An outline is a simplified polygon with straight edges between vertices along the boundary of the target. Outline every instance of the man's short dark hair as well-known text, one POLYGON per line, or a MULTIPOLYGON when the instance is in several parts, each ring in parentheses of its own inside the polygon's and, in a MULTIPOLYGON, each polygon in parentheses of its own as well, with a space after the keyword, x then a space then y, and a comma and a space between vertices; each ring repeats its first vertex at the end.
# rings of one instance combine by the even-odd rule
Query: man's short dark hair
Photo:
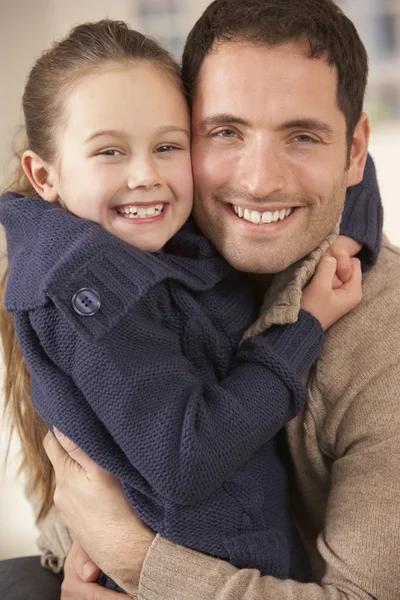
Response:
POLYGON ((346 118, 348 147, 350 148, 355 128, 361 116, 368 74, 368 59, 366 51, 353 24, 332 0, 216 0, 208 6, 189 34, 184 50, 182 62, 182 76, 189 103, 193 99, 196 89, 196 84, 200 69, 205 58, 212 51, 214 44, 240 40, 270 46, 276 46, 291 42, 305 41, 309 48, 308 56, 312 59, 322 58, 331 66, 335 66, 338 74, 337 103, 346 118))

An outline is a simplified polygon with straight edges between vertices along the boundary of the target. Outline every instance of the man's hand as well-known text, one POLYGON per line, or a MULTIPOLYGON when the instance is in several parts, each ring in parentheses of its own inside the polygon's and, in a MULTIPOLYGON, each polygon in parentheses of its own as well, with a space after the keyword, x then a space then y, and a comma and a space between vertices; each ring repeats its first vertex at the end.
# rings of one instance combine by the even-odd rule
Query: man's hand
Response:
POLYGON ((95 463, 71 441, 56 430, 57 440, 50 432, 45 437, 44 446, 55 472, 56 478, 56 486, 54 501, 64 522, 71 532, 74 538, 97 565, 128 593, 134 595, 137 591, 140 574, 145 557, 155 535, 136 515, 126 499, 118 480, 95 463))
POLYGON ((65 575, 61 591, 61 600, 130 600, 127 595, 115 592, 94 583, 100 574, 100 570, 91 560, 77 542, 74 542, 65 562, 64 571, 65 575))
POLYGON ((334 257, 337 261, 336 272, 333 283, 333 289, 337 289, 341 287, 341 285, 348 282, 352 276, 353 271, 352 267, 351 258, 358 254, 362 248, 360 243, 346 236, 339 235, 335 241, 325 254, 326 255, 334 257))

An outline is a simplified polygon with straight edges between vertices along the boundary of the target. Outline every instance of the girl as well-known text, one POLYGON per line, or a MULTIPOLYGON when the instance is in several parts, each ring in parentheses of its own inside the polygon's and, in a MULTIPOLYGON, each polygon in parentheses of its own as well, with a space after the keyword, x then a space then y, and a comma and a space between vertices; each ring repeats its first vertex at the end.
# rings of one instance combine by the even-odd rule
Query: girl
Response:
MULTIPOLYGON (((305 580, 310 576, 286 500, 286 474, 277 450, 277 432, 300 411, 307 395, 301 381, 323 347, 323 331, 357 304, 360 298, 359 264, 352 258, 352 278, 337 291, 331 289, 336 264, 323 259, 315 277, 304 293, 297 323, 271 329, 238 345, 257 314, 246 276, 230 269, 188 218, 192 207, 192 185, 189 143, 189 118, 176 64, 156 43, 119 22, 107 21, 75 27, 67 38, 45 53, 32 69, 24 93, 23 106, 29 147, 21 158, 27 184, 22 194, 7 194, 1 203, 0 218, 7 232, 9 267, 5 306, 14 318, 3 316, 2 333, 7 358, 7 400, 23 442, 25 456, 43 500, 40 518, 50 509, 52 492, 49 466, 44 472, 41 440, 47 422, 69 436, 99 464, 119 478, 129 502, 149 526, 174 541, 225 558, 237 566, 258 567, 264 574, 305 580), (34 419, 28 389, 28 371, 33 404, 43 420, 34 419), (27 369, 22 361, 14 335, 14 327, 27 369)), ((277 218, 288 218, 290 211, 277 218)))

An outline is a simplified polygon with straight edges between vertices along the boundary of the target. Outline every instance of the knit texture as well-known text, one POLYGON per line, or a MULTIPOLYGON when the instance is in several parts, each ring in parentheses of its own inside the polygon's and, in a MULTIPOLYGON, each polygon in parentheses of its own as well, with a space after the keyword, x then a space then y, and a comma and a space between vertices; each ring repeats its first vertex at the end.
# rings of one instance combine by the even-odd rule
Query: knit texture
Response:
POLYGON ((382 243, 383 211, 375 167, 372 157, 368 155, 362 182, 355 186, 348 188, 347 193, 347 200, 344 207, 341 224, 340 233, 360 242, 363 247, 358 257, 361 259, 363 271, 366 272, 376 263, 382 243))
POLYGON ((236 350, 241 336, 256 316, 246 277, 231 270, 190 222, 172 241, 184 256, 144 253, 122 242, 102 229, 40 199, 10 198, 1 201, 0 218, 6 229, 10 259, 10 273, 5 305, 13 312, 17 335, 31 374, 33 397, 38 413, 72 439, 100 465, 118 477, 133 508, 150 527, 174 541, 281 578, 309 579, 307 564, 287 504, 286 474, 278 450, 276 433, 303 408, 306 392, 301 380, 320 352, 325 338, 318 320, 302 310, 297 322, 248 339, 236 350), (70 299, 81 288, 96 289, 101 299, 101 307, 91 318, 78 315, 70 299))
MULTIPOLYGON (((308 401, 304 410, 287 425, 287 434, 296 474, 296 490, 292 502, 313 569, 313 583, 299 583, 290 578, 284 581, 269 577, 261 577, 258 571, 246 569, 238 570, 228 563, 177 545, 157 536, 148 553, 141 576, 138 600, 356 600, 394 600, 400 598, 400 575, 398 567, 400 560, 400 478, 399 471, 400 437, 400 251, 384 240, 377 265, 366 274, 363 281, 363 299, 360 305, 329 329, 325 346, 311 373, 308 383, 308 401)), ((121 550, 125 567, 130 558, 121 550)))

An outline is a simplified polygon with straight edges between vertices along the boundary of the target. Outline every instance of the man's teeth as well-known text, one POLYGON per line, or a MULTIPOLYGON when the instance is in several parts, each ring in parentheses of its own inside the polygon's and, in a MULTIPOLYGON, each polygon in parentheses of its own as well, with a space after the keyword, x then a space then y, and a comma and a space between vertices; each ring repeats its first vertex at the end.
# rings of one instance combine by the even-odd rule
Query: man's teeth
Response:
POLYGON ((289 216, 293 213, 294 208, 284 209, 277 211, 271 212, 269 211, 261 212, 253 210, 245 209, 239 206, 233 205, 233 209, 237 216, 247 221, 251 222, 255 224, 266 224, 278 221, 283 220, 289 216))
POLYGON ((157 204, 152 206, 129 206, 117 208, 116 212, 123 217, 132 219, 139 218, 147 218, 157 216, 163 212, 164 204, 157 204))

